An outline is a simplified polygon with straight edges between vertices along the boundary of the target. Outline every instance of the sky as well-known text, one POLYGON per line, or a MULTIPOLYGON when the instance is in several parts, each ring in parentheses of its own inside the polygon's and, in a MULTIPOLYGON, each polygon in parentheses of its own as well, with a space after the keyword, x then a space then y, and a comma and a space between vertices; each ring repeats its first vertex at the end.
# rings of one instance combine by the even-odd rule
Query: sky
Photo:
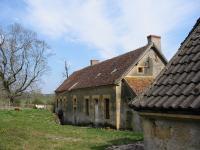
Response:
POLYGON ((181 42, 184 40, 200 15, 200 0, 127 0, 45 0, 0 0, 0 26, 5 27, 14 23, 20 23, 26 28, 30 29, 36 32, 40 38, 46 41, 50 48, 47 52, 52 55, 48 58, 49 71, 42 77, 40 85, 43 93, 53 93, 56 88, 63 82, 64 62, 67 61, 69 65, 69 72, 70 74, 75 71, 89 65, 91 59, 97 59, 102 61, 135 49, 142 46, 146 45, 147 41, 146 37, 151 34, 161 36, 161 41, 162 51, 169 61, 179 48, 181 42))

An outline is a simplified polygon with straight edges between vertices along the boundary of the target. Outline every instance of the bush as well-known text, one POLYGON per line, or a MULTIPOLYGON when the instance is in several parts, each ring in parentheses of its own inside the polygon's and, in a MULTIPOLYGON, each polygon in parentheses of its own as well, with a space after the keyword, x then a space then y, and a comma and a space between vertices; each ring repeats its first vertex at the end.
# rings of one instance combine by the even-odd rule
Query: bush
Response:
POLYGON ((20 99, 16 99, 14 102, 15 107, 16 106, 20 106, 21 104, 21 100, 20 99))
POLYGON ((32 104, 44 104, 44 103, 41 99, 35 98, 32 102, 32 104))

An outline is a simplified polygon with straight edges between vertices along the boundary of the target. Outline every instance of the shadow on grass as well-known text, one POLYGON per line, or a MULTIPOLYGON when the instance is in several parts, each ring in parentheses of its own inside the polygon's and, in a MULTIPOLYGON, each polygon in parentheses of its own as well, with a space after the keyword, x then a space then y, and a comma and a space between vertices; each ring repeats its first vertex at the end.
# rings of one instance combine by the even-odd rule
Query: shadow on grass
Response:
POLYGON ((108 144, 96 146, 91 147, 92 150, 103 150, 108 147, 110 146, 114 146, 115 144, 115 146, 120 145, 131 144, 135 143, 139 141, 142 141, 140 140, 135 140, 128 138, 122 138, 120 139, 119 139, 108 141, 108 144))

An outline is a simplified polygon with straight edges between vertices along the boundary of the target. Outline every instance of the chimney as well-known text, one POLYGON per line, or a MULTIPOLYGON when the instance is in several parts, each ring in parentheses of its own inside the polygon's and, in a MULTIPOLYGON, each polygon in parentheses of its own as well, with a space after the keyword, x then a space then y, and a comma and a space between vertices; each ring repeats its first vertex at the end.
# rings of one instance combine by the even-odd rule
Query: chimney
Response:
POLYGON ((156 35, 149 35, 148 37, 147 35, 148 44, 152 43, 151 42, 160 50, 161 50, 161 37, 156 35))
POLYGON ((99 60, 90 60, 90 65, 92 66, 99 63, 99 60))

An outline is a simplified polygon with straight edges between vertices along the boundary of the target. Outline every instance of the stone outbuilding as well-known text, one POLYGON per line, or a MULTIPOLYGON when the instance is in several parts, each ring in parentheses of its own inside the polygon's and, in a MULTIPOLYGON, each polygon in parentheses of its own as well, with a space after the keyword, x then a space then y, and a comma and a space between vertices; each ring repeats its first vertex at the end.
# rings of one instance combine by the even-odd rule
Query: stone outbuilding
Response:
POLYGON ((55 92, 56 94, 56 102, 55 100, 56 111, 63 124, 86 125, 91 124, 97 126, 109 126, 118 129, 132 129, 137 131, 141 129, 139 116, 128 106, 128 102, 142 92, 147 87, 166 65, 167 61, 161 51, 160 36, 149 35, 148 38, 148 42, 145 46, 116 57, 100 62, 96 60, 91 61, 91 65, 75 72, 58 87, 55 92))
POLYGON ((175 55, 168 64, 158 77, 156 78, 154 82, 142 96, 131 101, 130 106, 137 110, 142 117, 144 134, 144 142, 145 150, 200 150, 200 20, 199 18, 191 31, 186 38, 182 43, 179 49, 175 55))

